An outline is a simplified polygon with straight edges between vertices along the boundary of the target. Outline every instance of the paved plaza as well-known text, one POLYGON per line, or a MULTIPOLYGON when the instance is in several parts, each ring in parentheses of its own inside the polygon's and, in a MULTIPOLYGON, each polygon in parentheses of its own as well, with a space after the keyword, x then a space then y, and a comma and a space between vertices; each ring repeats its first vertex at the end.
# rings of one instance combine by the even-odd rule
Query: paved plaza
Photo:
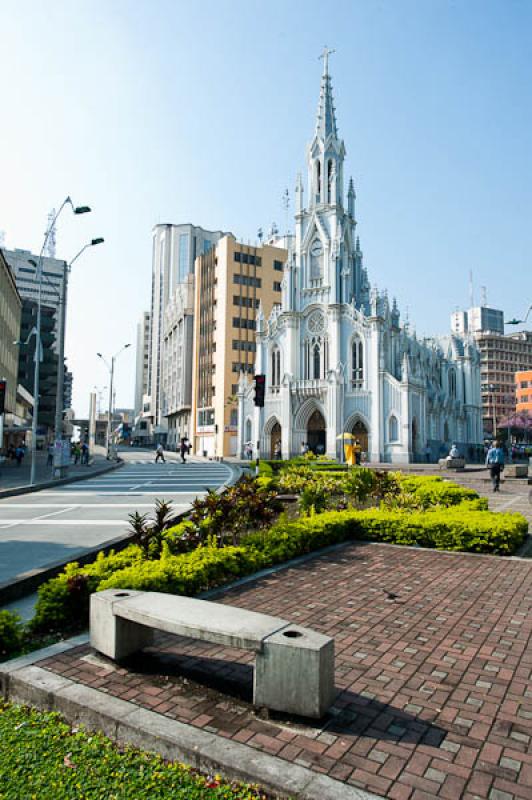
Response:
POLYGON ((528 800, 532 794, 532 647, 532 564, 527 560, 447 553, 377 544, 349 544, 250 581, 212 597, 216 601, 275 615, 335 637, 337 698, 327 718, 317 723, 276 715, 265 716, 252 709, 252 654, 161 634, 156 646, 119 667, 84 645, 38 663, 39 667, 172 719, 323 774, 337 780, 393 800, 428 800, 435 798, 474 800, 528 800))

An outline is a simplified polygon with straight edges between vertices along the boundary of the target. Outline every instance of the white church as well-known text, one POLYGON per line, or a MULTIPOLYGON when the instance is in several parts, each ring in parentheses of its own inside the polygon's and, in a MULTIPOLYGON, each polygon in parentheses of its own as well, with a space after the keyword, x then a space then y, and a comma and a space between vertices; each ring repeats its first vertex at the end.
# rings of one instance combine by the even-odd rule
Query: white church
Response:
POLYGON ((338 135, 328 64, 328 52, 326 48, 315 132, 307 153, 307 199, 300 176, 295 189, 295 236, 283 274, 281 305, 276 305, 267 320, 259 307, 256 332, 256 373, 267 376, 264 408, 254 407, 254 388, 241 376, 238 395, 238 451, 242 455, 248 442, 253 442, 254 455, 269 459, 276 454, 286 458, 300 453, 305 448, 342 460, 344 434, 353 434, 368 461, 400 463, 438 458, 454 441, 465 455, 482 442, 480 378, 480 357, 472 339, 452 335, 438 339, 418 339, 401 320, 396 301, 369 284, 356 229, 354 184, 350 178, 345 202, 344 194, 345 145, 338 135))

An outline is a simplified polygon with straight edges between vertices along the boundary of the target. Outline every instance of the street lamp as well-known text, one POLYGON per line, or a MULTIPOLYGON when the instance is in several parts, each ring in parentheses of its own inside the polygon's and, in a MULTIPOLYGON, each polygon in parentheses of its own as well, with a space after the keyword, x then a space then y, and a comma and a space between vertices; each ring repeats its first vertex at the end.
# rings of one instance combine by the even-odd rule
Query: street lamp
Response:
MULTIPOLYGON (((63 477, 66 465, 62 463, 61 449, 62 445, 64 373, 64 358, 68 278, 72 266, 85 250, 104 242, 103 237, 98 237, 85 244, 71 260, 68 264, 65 263, 62 287, 62 294, 57 293, 59 299, 60 313, 58 340, 58 359, 56 383, 56 401, 54 431, 54 477, 63 477)), ((34 260, 29 259, 29 263, 37 266, 34 260)))
POLYGON ((132 345, 129 343, 123 346, 117 353, 112 356, 110 365, 104 357, 99 351, 97 355, 104 363, 107 367, 110 373, 109 392, 108 420, 107 429, 107 443, 106 447, 107 451, 107 459, 111 459, 111 438, 113 407, 113 390, 114 368, 115 362, 118 357, 123 351, 132 345))
POLYGON ((34 377, 33 397, 34 395, 32 427, 32 445, 31 449, 32 455, 30 477, 30 485, 35 485, 36 467, 36 455, 38 422, 40 363, 42 359, 41 316, 42 268, 44 251, 51 233, 54 229, 57 220, 66 205, 70 206, 75 216, 91 212, 90 206, 74 206, 69 195, 63 202, 59 209, 49 224, 39 256, 37 268, 38 293, 37 302, 37 318, 34 330, 36 340, 35 344, 34 377))

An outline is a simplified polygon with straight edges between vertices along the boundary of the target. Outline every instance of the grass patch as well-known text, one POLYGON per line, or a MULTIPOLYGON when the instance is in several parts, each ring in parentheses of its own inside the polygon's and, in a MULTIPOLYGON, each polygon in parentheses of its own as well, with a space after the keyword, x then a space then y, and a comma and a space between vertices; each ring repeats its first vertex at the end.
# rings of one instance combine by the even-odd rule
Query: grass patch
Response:
POLYGON ((255 786, 229 782, 216 775, 203 775, 187 766, 177 762, 165 762, 160 756, 129 747, 121 748, 100 733, 90 733, 82 728, 70 728, 57 713, 45 712, 0 702, 0 800, 267 800, 272 798, 255 786))

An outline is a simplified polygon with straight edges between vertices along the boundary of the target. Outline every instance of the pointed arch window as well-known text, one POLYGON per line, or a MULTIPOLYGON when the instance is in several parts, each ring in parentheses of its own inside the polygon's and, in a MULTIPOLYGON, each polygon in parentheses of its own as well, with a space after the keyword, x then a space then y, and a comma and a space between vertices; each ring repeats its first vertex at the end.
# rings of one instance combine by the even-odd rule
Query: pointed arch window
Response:
POLYGON ((359 389, 363 387, 364 373, 364 358, 363 343, 361 339, 357 337, 355 337, 352 343, 352 374, 351 378, 352 388, 359 389))
POLYGON ((320 379, 321 375, 320 374, 321 358, 320 347, 319 343, 316 342, 313 347, 312 356, 312 378, 316 380, 316 379, 320 379))
POLYGON ((331 204, 332 191, 333 169, 333 164, 332 159, 328 159, 327 166, 327 204, 331 204))
POLYGON ((392 442, 398 441, 399 437, 399 430, 398 421, 396 416, 392 414, 389 420, 389 441, 392 442))
POLYGON ((315 177, 316 181, 316 202, 318 203, 320 202, 321 186, 321 163, 319 159, 316 159, 315 177))
POLYGON ((271 352, 271 388, 274 393, 279 391, 280 384, 281 380, 280 377, 281 373, 280 364, 280 351, 278 347, 274 347, 271 352))
POLYGON ((456 373, 454 369, 450 369, 448 375, 449 394, 451 398, 456 398, 456 373))

